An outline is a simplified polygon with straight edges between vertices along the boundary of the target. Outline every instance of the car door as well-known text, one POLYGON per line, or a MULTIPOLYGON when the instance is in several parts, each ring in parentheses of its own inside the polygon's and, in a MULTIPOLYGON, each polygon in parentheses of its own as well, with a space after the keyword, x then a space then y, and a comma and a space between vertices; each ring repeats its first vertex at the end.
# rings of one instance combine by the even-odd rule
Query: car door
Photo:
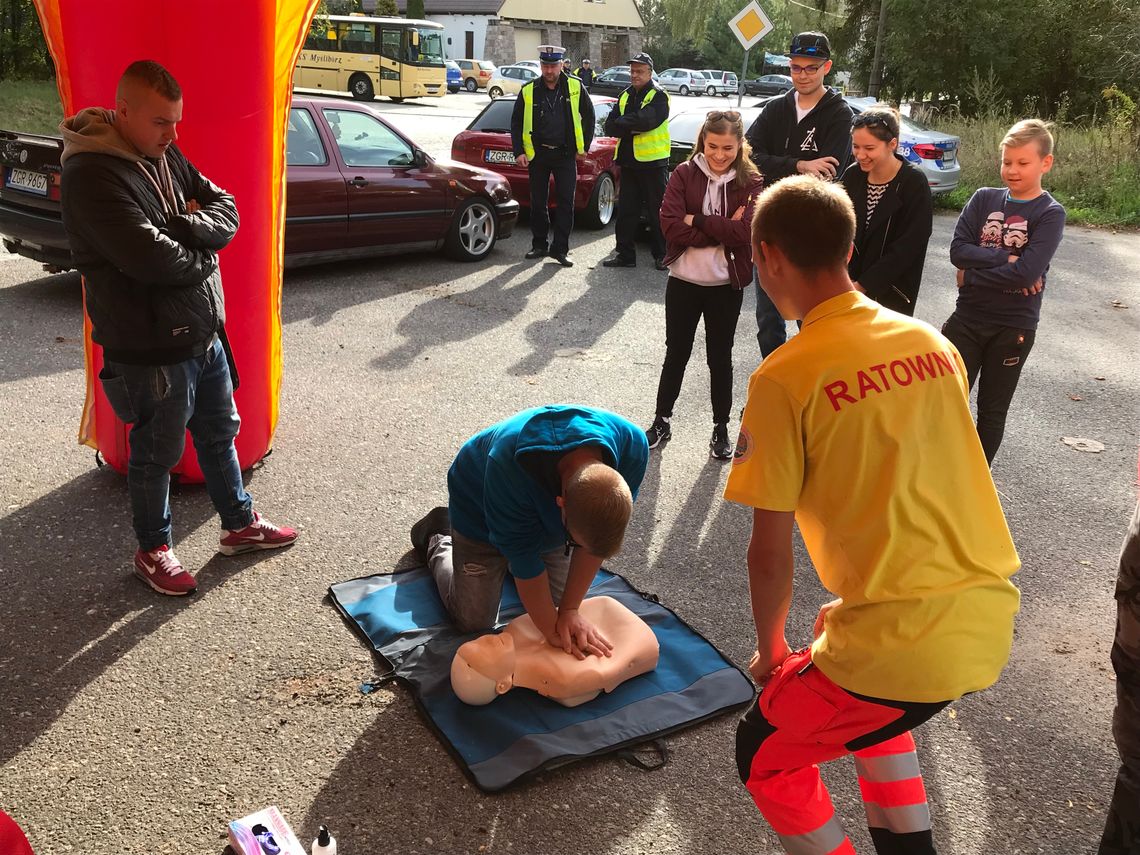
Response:
POLYGON ((347 245, 356 247, 398 243, 416 243, 439 239, 450 223, 446 192, 446 179, 429 164, 418 166, 415 147, 374 114, 347 105, 343 107, 325 107, 322 111, 334 139, 347 196, 348 224, 347 245))
POLYGON ((342 248, 347 244, 348 216, 346 186, 337 163, 330 155, 325 142, 321 137, 314 116, 308 107, 293 107, 289 113, 286 142, 287 185, 284 253, 290 255, 342 248))

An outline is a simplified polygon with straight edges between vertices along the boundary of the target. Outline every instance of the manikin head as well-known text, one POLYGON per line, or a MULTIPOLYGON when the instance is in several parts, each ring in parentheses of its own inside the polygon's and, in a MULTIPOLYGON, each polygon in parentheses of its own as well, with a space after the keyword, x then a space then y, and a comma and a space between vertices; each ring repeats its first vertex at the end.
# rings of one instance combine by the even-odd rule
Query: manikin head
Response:
POLYGON ((464 702, 471 705, 485 705, 512 688, 516 657, 513 637, 510 632, 503 631, 498 633, 489 633, 460 646, 453 659, 451 669, 451 680, 454 693, 464 702))
POLYGON ((756 263, 760 284, 785 319, 800 319, 839 283, 851 288, 847 275, 847 264, 851 254, 856 224, 852 203, 841 185, 805 175, 784 179, 760 195, 752 225, 753 257, 756 263))
POLYGON ((141 59, 128 66, 119 81, 116 94, 115 126, 119 134, 141 154, 150 158, 159 158, 178 137, 176 128, 182 117, 183 104, 180 86, 171 74, 157 62, 141 59))

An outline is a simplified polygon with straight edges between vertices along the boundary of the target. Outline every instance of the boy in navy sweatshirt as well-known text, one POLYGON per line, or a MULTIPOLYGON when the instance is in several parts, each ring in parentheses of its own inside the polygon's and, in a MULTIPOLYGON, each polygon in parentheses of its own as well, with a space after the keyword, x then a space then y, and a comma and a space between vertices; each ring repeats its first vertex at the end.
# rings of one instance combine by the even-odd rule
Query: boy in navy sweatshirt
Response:
POLYGON ((958 298, 955 310, 942 330, 962 355, 971 389, 978 378, 977 429, 988 462, 992 464, 1002 440, 1007 413, 1023 367, 1034 342, 1049 265, 1062 237, 1066 216, 1064 208, 1042 187, 1042 178, 1053 166, 1053 138, 1047 125, 1039 120, 1025 120, 1014 125, 1003 139, 1001 173, 1005 188, 981 188, 975 192, 958 219, 949 255, 957 271, 958 298))

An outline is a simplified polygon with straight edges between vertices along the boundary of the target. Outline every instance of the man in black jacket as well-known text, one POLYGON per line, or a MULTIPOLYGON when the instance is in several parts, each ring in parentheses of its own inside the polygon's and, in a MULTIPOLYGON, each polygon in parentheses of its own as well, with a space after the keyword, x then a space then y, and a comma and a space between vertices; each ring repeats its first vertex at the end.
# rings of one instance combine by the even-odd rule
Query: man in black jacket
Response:
POLYGON ((65 139, 61 193, 63 221, 78 269, 84 276, 86 309, 92 323, 92 339, 103 348, 102 388, 117 417, 132 426, 129 436, 128 486, 138 547, 133 570, 143 581, 162 594, 185 595, 196 589, 196 580, 173 555, 169 498, 170 471, 182 457, 187 429, 191 432, 208 492, 224 526, 218 548, 224 555, 290 545, 298 535, 293 529, 276 527, 253 511, 251 497, 244 489, 234 443, 240 423, 233 399, 234 380, 225 337, 225 310, 217 254, 236 234, 238 217, 233 197, 203 177, 174 145, 183 110, 180 85, 160 64, 143 60, 128 66, 117 87, 115 112, 89 107, 60 125, 65 139))
MULTIPOLYGON (((823 33, 805 32, 794 37, 789 51, 790 71, 794 88, 783 96, 769 100, 745 136, 752 148, 752 159, 763 175, 766 188, 789 175, 810 174, 831 181, 842 175, 851 159, 851 129, 852 111, 842 96, 826 87, 824 81, 832 66, 829 40, 823 33)), ((787 339, 784 321, 757 281, 757 336, 762 354, 765 358, 787 339)))
POLYGON ((588 91, 592 86, 597 75, 591 66, 591 62, 588 58, 584 58, 575 75, 581 80, 583 85, 588 91))
POLYGON ((569 237, 573 226, 576 179, 576 156, 588 152, 595 132, 595 118, 592 101, 578 78, 563 71, 564 47, 542 44, 538 49, 542 76, 523 85, 514 105, 511 128, 513 149, 518 165, 528 169, 532 246, 525 256, 529 260, 551 255, 562 267, 573 267, 573 262, 569 255, 569 237), (548 205, 550 178, 554 176, 556 203, 553 218, 553 240, 547 244, 551 221, 548 205))
POLYGON ((653 60, 648 53, 639 53, 629 61, 631 83, 607 117, 604 129, 605 135, 618 138, 615 160, 621 168, 621 190, 618 200, 615 255, 602 262, 604 267, 636 267, 636 237, 642 209, 646 211, 649 224, 651 247, 657 270, 665 270, 666 243, 660 226, 659 213, 666 185, 670 150, 670 139, 668 130, 669 96, 652 81, 653 60))

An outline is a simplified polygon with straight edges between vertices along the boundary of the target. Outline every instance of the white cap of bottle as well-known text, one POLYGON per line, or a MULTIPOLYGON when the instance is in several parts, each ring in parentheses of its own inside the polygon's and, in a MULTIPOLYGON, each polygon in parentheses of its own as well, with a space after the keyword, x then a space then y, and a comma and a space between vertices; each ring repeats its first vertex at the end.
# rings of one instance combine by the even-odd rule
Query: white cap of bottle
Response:
POLYGON ((319 828, 318 837, 313 841, 311 849, 311 855, 336 855, 337 851, 337 844, 335 839, 331 834, 326 826, 322 825, 319 828))

